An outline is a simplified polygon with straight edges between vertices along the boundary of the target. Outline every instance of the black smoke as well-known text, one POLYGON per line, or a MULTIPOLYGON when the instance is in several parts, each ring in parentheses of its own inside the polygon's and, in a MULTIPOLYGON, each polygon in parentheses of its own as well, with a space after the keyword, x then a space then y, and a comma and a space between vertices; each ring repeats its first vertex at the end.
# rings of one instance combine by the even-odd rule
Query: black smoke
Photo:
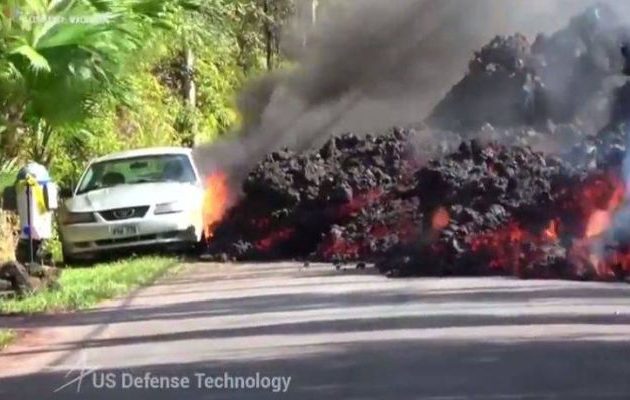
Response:
MULTIPOLYGON (((356 0, 351 2, 339 2, 337 8, 323 10, 318 26, 311 34, 306 48, 290 53, 298 55, 292 68, 256 80, 245 88, 238 99, 244 118, 244 125, 222 142, 199 146, 194 152, 203 172, 209 172, 217 168, 227 170, 236 182, 240 182, 249 170, 271 151, 285 146, 300 150, 320 144, 332 134, 346 131, 379 132, 393 125, 420 124, 448 91, 466 72, 467 63, 474 52, 498 34, 503 35, 521 32, 533 39, 538 32, 552 33, 567 25, 570 18, 597 2, 588 0, 356 0)), ((565 95, 578 99, 579 88, 563 93, 568 87, 561 78, 557 87, 553 85, 555 71, 571 71, 571 64, 564 69, 561 58, 554 61, 554 73, 546 77, 551 99, 562 99, 565 95)), ((622 20, 629 8, 616 0, 603 1, 614 10, 615 17, 622 20)), ((546 41, 562 40, 551 35, 546 41)), ((560 107, 554 113, 566 112, 560 107)))

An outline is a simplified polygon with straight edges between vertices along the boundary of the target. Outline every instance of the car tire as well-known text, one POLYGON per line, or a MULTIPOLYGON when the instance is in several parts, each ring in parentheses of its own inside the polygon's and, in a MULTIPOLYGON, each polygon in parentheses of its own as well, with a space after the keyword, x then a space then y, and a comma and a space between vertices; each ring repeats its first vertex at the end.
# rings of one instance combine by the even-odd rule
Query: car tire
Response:
POLYGON ((98 260, 89 258, 89 262, 86 258, 81 258, 74 255, 70 254, 64 249, 62 248, 63 263, 65 268, 72 267, 81 267, 90 266, 96 263, 98 260))
POLYGON ((208 249, 208 243, 206 239, 205 234, 203 231, 200 238, 200 240, 193 244, 192 248, 192 252, 194 256, 200 256, 205 253, 208 249))

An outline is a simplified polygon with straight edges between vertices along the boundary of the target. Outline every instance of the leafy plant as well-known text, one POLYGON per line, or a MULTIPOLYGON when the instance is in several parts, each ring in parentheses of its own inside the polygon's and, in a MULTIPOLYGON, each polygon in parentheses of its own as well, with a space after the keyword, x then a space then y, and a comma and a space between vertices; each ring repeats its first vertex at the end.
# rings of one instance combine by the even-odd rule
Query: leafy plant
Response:
POLYGON ((292 11, 294 0, 5 0, 0 7, 0 151, 0 167, 14 160, 34 159, 49 166, 55 178, 65 184, 75 183, 87 160, 100 155, 129 148, 162 145, 186 145, 209 141, 230 130, 240 121, 233 97, 248 78, 267 68, 267 50, 272 49, 273 66, 278 66, 280 57, 277 41, 280 29, 292 11), (192 82, 196 85, 194 104, 190 104, 186 85, 192 82), (193 69, 188 70, 187 56, 194 57, 193 69))
POLYGON ((101 96, 106 95, 112 96, 122 103, 127 102, 127 80, 122 76, 129 66, 138 62, 135 58, 158 28, 168 21, 169 11, 176 6, 176 1, 154 0, 12 0, 5 6, 10 16, 0 14, 0 21, 3 31, 0 42, 0 96, 4 115, 0 120, 4 142, 14 147, 26 136, 29 141, 30 157, 49 164, 52 156, 48 148, 53 136, 61 126, 83 120, 93 113, 101 96))

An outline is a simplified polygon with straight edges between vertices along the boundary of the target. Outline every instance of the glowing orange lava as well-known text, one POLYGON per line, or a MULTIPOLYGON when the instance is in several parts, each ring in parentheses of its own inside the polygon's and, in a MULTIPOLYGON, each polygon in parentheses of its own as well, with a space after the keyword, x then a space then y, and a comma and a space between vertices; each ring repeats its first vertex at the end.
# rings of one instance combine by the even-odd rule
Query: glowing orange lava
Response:
POLYGON ((585 232, 585 238, 591 238, 596 237, 601 235, 607 231, 611 227, 614 215, 616 211, 622 203, 624 198, 624 189, 622 184, 617 183, 613 192, 604 209, 595 210, 590 216, 588 220, 585 232))
POLYGON ((612 222, 612 213, 607 210, 597 210, 591 214, 587 223, 585 234, 585 238, 594 238, 601 235, 607 231, 610 227, 612 222))
POLYGON ((544 234, 544 238, 551 241, 554 241, 558 239, 558 226, 559 224, 557 220, 552 220, 544 231, 543 234, 544 234))
POLYGON ((432 217, 432 228, 435 230, 442 230, 446 228, 450 223, 450 216, 448 212, 444 207, 441 207, 435 211, 432 217))
POLYGON ((583 239, 574 240, 573 247, 569 251, 569 257, 575 264, 584 268, 590 264, 599 278, 607 278, 613 274, 612 266, 619 264, 617 255, 605 256, 602 248, 603 240, 602 236, 612 227, 615 215, 624 201, 625 185, 617 179, 610 177, 608 181, 600 181, 585 189, 583 201, 587 208, 591 210, 588 216, 584 233, 583 239))
POLYGON ((225 214, 229 203, 229 189, 227 181, 227 177, 224 173, 218 172, 210 175, 206 180, 206 188, 203 205, 203 217, 205 238, 208 240, 213 236, 217 223, 221 221, 225 214))

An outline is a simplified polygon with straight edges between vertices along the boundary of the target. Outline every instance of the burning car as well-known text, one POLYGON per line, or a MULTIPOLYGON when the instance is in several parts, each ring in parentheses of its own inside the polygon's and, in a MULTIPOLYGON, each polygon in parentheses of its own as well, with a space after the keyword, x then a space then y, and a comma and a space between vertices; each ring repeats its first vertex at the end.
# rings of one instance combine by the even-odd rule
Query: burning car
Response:
POLYGON ((205 188, 194 163, 190 149, 178 148, 151 148, 113 154, 94 160, 87 167, 75 189, 64 202, 59 215, 64 257, 66 262, 93 260, 106 253, 117 250, 160 245, 192 247, 200 243, 204 235, 203 215, 205 188))

